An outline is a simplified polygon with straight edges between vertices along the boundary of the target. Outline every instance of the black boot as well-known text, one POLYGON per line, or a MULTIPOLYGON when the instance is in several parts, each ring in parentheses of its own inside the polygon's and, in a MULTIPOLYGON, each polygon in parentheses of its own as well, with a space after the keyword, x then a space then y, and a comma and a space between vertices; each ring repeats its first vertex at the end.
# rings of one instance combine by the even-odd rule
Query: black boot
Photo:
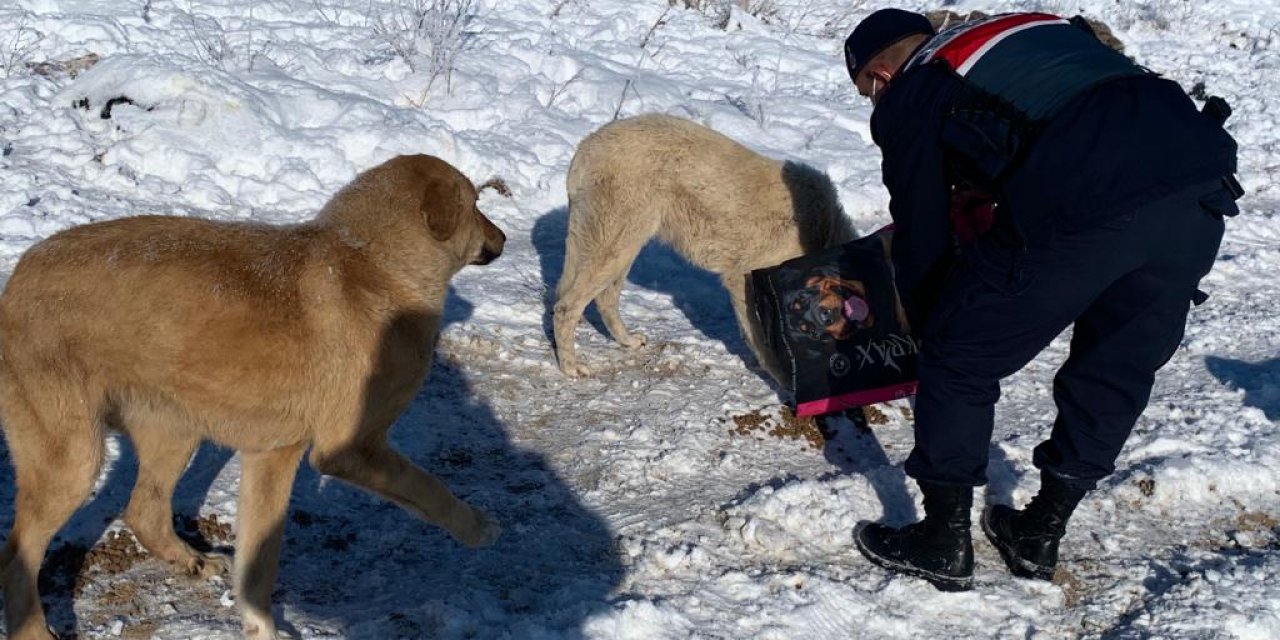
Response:
POLYGON ((1069 517, 1085 494, 1087 490, 1072 488, 1048 473, 1041 473, 1041 490, 1022 511, 1003 505, 994 505, 983 511, 982 527, 987 537, 999 552, 1012 573, 1019 577, 1048 580, 1053 578, 1057 563, 1059 542, 1064 535, 1069 517))
POLYGON ((862 523, 855 533, 856 547, 873 563, 884 568, 925 579, 941 591, 964 591, 972 588, 974 558, 970 530, 973 487, 944 485, 918 482, 924 497, 925 517, 923 521, 897 529, 878 523, 862 523))

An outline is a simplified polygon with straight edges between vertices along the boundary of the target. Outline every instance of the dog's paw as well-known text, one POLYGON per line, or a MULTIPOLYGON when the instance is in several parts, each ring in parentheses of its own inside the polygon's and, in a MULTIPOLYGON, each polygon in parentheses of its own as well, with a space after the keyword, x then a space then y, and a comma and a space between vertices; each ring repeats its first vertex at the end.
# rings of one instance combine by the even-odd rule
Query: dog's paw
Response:
POLYGON ((269 627, 265 627, 259 624, 245 623, 242 627, 242 637, 246 640, 293 640, 293 636, 287 634, 283 634, 273 626, 269 627))
POLYGON ((647 337, 641 333, 633 332, 618 339, 619 344, 624 348, 628 350, 637 350, 647 345, 647 337))
POLYGON ((15 640, 60 640, 60 637, 52 626, 41 624, 30 624, 25 626, 23 630, 10 636, 15 640))
POLYGON ((205 579, 230 573, 231 564, 230 559, 224 555, 199 553, 189 548, 184 548, 185 552, 175 557, 166 558, 175 571, 182 575, 197 579, 205 579))
POLYGON ((231 562, 229 558, 225 556, 217 554, 199 554, 188 567, 188 574, 194 577, 205 579, 228 574, 231 569, 231 562))
POLYGON ((571 362, 562 362, 560 364, 560 369, 565 376, 571 378, 580 378, 589 376, 591 373, 590 369, 585 366, 580 364, 575 361, 571 362))
POLYGON ((465 534, 456 536, 459 541, 470 548, 479 548, 489 546, 495 543, 501 534, 501 527, 493 517, 482 511, 473 508, 474 523, 465 534))

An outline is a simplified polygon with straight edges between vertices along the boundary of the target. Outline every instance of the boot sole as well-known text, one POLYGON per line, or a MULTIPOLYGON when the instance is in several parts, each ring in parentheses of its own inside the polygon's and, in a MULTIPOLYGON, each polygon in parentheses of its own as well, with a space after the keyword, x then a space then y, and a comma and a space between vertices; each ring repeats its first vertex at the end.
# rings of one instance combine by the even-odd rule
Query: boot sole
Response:
POLYGON ((863 543, 859 534, 855 533, 854 537, 855 545, 864 556, 875 565, 887 570, 923 579, 940 591, 949 592, 960 592, 972 590, 973 585, 973 576, 960 577, 948 576, 931 572, 909 565, 903 565, 882 557, 869 550, 863 543))
POLYGON ((981 519, 981 527, 988 540, 997 550, 1011 573, 1017 577, 1047 581, 1052 581, 1056 567, 1047 567, 1029 562, 1017 556, 1013 549, 1000 541, 989 523, 990 507, 983 511, 981 519))

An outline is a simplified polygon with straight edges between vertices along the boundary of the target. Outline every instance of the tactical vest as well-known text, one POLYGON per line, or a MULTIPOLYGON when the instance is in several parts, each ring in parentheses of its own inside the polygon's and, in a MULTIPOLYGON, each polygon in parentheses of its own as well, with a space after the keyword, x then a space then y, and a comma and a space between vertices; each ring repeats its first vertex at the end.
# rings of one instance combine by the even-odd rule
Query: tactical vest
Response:
POLYGON ((1082 19, 1078 22, 1043 13, 1004 14, 956 25, 934 36, 909 59, 902 72, 927 64, 944 64, 964 82, 964 95, 952 108, 942 127, 942 144, 953 157, 953 167, 961 180, 987 189, 995 185, 1026 152, 1039 130, 1075 97, 1101 83, 1118 78, 1145 75, 1151 73, 1097 40, 1082 19))

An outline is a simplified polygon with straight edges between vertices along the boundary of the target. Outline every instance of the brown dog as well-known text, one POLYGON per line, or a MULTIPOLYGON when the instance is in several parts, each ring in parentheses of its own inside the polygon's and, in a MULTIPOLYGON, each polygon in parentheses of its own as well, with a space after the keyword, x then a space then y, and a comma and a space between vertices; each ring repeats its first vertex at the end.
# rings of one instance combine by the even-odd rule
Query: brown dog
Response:
POLYGON ((728 292, 742 333, 763 367, 781 382, 787 379, 767 350, 751 307, 748 272, 853 239, 852 227, 841 208, 829 177, 805 165, 768 158, 707 127, 673 116, 650 114, 611 122, 585 138, 576 149, 567 177, 569 214, 565 264, 558 284, 553 326, 556 353, 561 370, 572 378, 590 373, 576 357, 575 330, 593 299, 609 332, 626 349, 643 347, 645 336, 628 331, 618 311, 621 290, 632 263, 646 243, 656 237, 668 243, 693 264, 718 274, 728 292))
POLYGON ((124 520, 147 550, 188 574, 208 575, 225 569, 225 560, 197 553, 175 535, 171 517, 171 492, 201 439, 240 450, 242 466, 234 579, 246 638, 275 638, 271 601, 287 503, 298 463, 308 447, 314 468, 381 495, 473 547, 493 543, 500 530, 492 518, 454 497, 442 483, 388 447, 386 432, 416 394, 429 367, 450 277, 467 264, 486 264, 502 252, 505 235, 477 209, 474 185, 448 163, 430 156, 401 156, 361 174, 308 223, 284 227, 167 217, 134 217, 65 230, 31 248, 19 262, 0 301, 0 413, 17 478, 16 519, 0 559, 9 636, 18 640, 49 639, 36 585, 40 563, 52 536, 89 494, 101 466, 105 428, 119 429, 131 437, 140 467, 124 520))

